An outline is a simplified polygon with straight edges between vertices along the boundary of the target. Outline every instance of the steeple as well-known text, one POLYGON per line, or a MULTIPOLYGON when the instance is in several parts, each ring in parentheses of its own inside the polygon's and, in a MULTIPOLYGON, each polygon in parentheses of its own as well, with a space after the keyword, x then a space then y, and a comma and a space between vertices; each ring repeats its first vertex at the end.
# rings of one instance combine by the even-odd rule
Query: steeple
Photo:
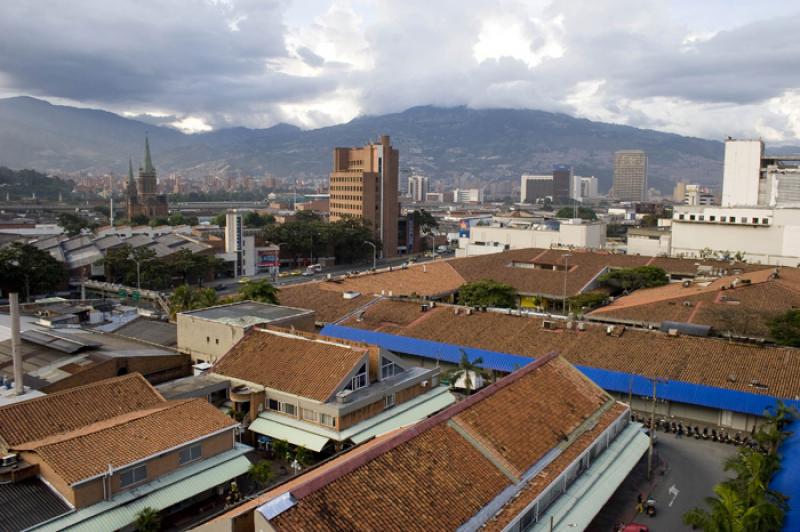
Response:
POLYGON ((145 158, 144 163, 143 172, 147 174, 152 174, 156 172, 153 166, 150 152, 149 141, 148 137, 146 135, 145 144, 145 158))
POLYGON ((132 158, 129 158, 129 172, 127 184, 127 192, 129 196, 136 195, 136 185, 134 177, 132 162, 132 158))

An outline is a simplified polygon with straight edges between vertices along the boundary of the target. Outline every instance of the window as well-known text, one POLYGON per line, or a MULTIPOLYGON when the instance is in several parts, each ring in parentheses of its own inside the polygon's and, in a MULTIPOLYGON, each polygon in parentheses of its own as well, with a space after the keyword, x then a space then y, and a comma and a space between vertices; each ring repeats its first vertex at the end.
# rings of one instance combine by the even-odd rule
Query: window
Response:
POLYGON ((727 221, 727 217, 726 216, 722 216, 720 219, 721 222, 725 222, 727 221))
POLYGON ((216 345, 219 345, 219 339, 215 339, 216 345))
POLYGON ((210 337, 207 336, 206 340, 208 344, 209 342, 210 344, 210 337))
POLYGON ((754 217, 752 219, 752 223, 755 224, 759 223, 758 222, 758 218, 754 217))
POLYGON ((318 422, 319 418, 318 413, 314 411, 309 409, 303 408, 302 411, 302 416, 304 420, 310 420, 308 421, 318 422))
POLYGON ((747 223, 747 218, 745 217, 741 217, 740 219, 741 223, 747 223))
POLYGON ((709 221, 713 221, 712 222, 716 220, 716 216, 712 215, 710 216, 709 217, 709 221))
POLYGON ((322 413, 321 415, 320 413, 320 422, 321 424, 333 427, 337 426, 336 425, 336 418, 327 414, 322 413))
POLYGON ((280 404, 277 400, 271 399, 269 399, 268 404, 268 408, 271 410, 280 411, 280 404))
POLYGON ((394 406, 395 406, 395 394, 391 394, 384 397, 384 409, 388 409, 394 406))
POLYGON ((367 368, 366 364, 363 364, 356 374, 352 378, 350 384, 344 389, 356 390, 367 386, 367 368))
POLYGON ((767 225, 769 222, 767 218, 762 218, 762 224, 767 225))
POLYGON ((181 449, 179 452, 179 464, 185 464, 197 460, 201 458, 201 444, 197 444, 181 449))
POLYGON ((140 465, 123 471, 120 475, 120 486, 125 487, 142 482, 147 479, 147 472, 146 465, 140 465))
POLYGON ((679 214, 678 217, 680 220, 684 220, 685 219, 685 215, 683 214, 679 214))
POLYGON ((297 408, 294 404, 288 403, 281 403, 281 411, 285 413, 286 414, 297 417, 297 408))
POLYGON ((402 372, 402 368, 387 358, 381 357, 381 378, 382 380, 390 377, 402 372))
POLYGON ((695 219, 695 215, 690 215, 689 219, 692 221, 696 220, 695 219))

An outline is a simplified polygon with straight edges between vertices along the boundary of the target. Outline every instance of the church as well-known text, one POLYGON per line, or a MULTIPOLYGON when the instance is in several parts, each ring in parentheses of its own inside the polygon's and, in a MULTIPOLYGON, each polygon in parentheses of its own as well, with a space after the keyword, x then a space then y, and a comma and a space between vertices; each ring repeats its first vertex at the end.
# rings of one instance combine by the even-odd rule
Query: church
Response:
POLYGON ((134 180, 132 163, 129 159, 129 173, 127 187, 127 212, 129 221, 138 215, 143 215, 149 218, 167 217, 169 213, 167 195, 157 193, 157 186, 156 171, 152 163, 148 137, 145 141, 145 154, 144 165, 138 170, 138 179, 134 180))

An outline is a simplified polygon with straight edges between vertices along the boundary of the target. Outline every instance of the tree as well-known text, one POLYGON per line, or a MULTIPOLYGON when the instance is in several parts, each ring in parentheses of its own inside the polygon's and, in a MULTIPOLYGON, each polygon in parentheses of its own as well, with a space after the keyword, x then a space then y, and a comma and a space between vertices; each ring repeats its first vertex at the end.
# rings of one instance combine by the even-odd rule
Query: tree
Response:
POLYGON ((178 211, 173 213, 168 217, 167 222, 170 226, 185 225, 198 225, 198 220, 197 216, 186 216, 181 212, 178 211))
POLYGON ((574 308, 580 310, 585 308, 590 309, 604 305, 607 299, 607 294, 600 292, 587 292, 575 296, 568 299, 568 304, 570 308, 574 308))
POLYGON ((151 507, 146 507, 136 514, 135 526, 137 531, 142 532, 155 532, 161 529, 161 518, 159 512, 151 507))
POLYGON ((661 268, 650 266, 642 266, 633 268, 623 268, 611 270, 605 273, 597 279, 600 284, 609 288, 616 294, 623 292, 629 292, 637 289, 660 286, 668 284, 669 279, 665 271, 661 268))
POLYGON ((307 466, 311 460, 311 456, 309 450, 302 446, 296 446, 294 458, 301 466, 307 466))
POLYGON ((278 297, 278 290, 268 280, 259 280, 257 281, 250 281, 239 287, 239 295, 242 300, 251 300, 275 305, 279 304, 278 297))
POLYGON ((0 249, 0 288, 6 293, 13 291, 21 291, 26 301, 30 299, 30 295, 44 293, 58 289, 67 279, 67 272, 63 264, 46 252, 38 249, 31 245, 17 242, 0 249))
POLYGON ((275 223, 275 218, 272 214, 260 215, 254 211, 248 211, 243 217, 243 222, 246 227, 254 227, 258 228, 270 224, 275 223))
POLYGON ((248 470, 248 474, 253 481, 260 487, 267 486, 274 477, 274 473, 272 469, 272 462, 268 460, 263 460, 259 462, 251 464, 248 470))
MULTIPOLYGON (((577 217, 586 220, 596 220, 597 218, 595 211, 590 208, 581 206, 577 210, 577 217)), ((558 218, 575 218, 575 209, 572 207, 563 207, 557 211, 555 217, 558 218)))
POLYGON ((73 213, 63 213, 58 216, 57 220, 59 225, 66 231, 69 236, 73 236, 81 233, 82 229, 90 227, 90 222, 80 215, 73 213))
POLYGON ((800 347, 800 309, 790 309, 784 313, 768 320, 770 335, 775 342, 781 345, 793 347, 800 347))
POLYGON ((515 306, 516 300, 516 293, 514 288, 510 285, 487 279, 464 284, 458 291, 458 303, 464 305, 476 307, 484 307, 511 308, 515 306))
POLYGON ((149 223, 149 219, 146 215, 142 214, 137 214, 132 217, 129 221, 131 225, 146 225, 149 223))
POLYGON ((464 379, 464 388, 468 396, 474 389, 474 383, 472 381, 472 376, 481 376, 485 378, 489 375, 486 372, 481 366, 484 363, 482 357, 477 357, 471 361, 465 350, 460 350, 461 356, 458 367, 454 370, 447 374, 447 379, 449 380, 451 389, 454 385, 463 375, 464 379))
POLYGON ((287 441, 278 439, 279 440, 273 440, 271 444, 271 449, 273 453, 273 457, 284 460, 288 460, 289 456, 289 445, 287 441))
POLYGON ((656 214, 647 214, 641 218, 641 223, 640 221, 642 227, 657 227, 659 218, 656 214))
POLYGON ((429 233, 433 228, 437 228, 439 225, 438 220, 429 212, 424 209, 420 209, 413 212, 415 222, 421 229, 421 233, 429 233))
POLYGON ((218 297, 216 292, 213 288, 201 289, 193 288, 187 285, 181 285, 175 289, 169 299, 170 313, 171 319, 175 319, 175 316, 179 313, 191 310, 206 308, 218 304, 218 297))
POLYGON ((221 212, 211 218, 211 221, 210 221, 212 225, 216 225, 220 227, 225 227, 226 225, 226 212, 221 212))
POLYGON ((684 524, 699 528, 706 532, 728 532, 765 531, 780 531, 783 518, 783 511, 763 499, 754 505, 748 506, 736 488, 727 483, 721 483, 714 487, 715 497, 706 497, 706 502, 711 511, 695 508, 683 516, 684 524))

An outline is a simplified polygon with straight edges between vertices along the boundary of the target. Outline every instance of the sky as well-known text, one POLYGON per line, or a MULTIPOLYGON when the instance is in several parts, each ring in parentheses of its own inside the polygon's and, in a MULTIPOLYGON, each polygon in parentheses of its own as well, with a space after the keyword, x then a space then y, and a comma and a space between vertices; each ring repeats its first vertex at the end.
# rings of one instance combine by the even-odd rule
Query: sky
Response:
POLYGON ((30 0, 0 3, 0 97, 28 95, 63 104, 99 108, 192 132, 235 126, 267 127, 284 121, 309 129, 345 122, 359 115, 390 113, 421 105, 540 109, 596 120, 708 138, 761 137, 773 144, 791 144, 800 139, 800 28, 800 4, 792 1, 652 0, 533 1, 413 0, 135 0, 30 0))

